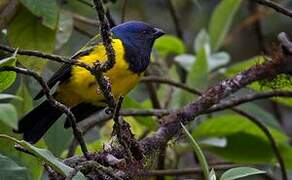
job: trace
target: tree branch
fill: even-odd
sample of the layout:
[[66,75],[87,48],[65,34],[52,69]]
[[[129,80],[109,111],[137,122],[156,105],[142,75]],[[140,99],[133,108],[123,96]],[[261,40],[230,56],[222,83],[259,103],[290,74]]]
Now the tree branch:
[[183,39],[183,33],[180,23],[177,13],[171,0],[165,0],[165,4],[166,3],[168,7],[173,20],[173,22],[175,26],[177,36],[181,39]]
[[67,117],[71,124],[75,138],[77,139],[81,147],[83,153],[86,158],[88,158],[87,153],[88,155],[88,151],[85,143],[82,137],[82,134],[80,130],[77,126],[76,123],[76,119],[74,115],[71,111],[69,111],[71,110],[61,103],[55,100],[51,94],[50,96],[50,89],[42,78],[36,73],[30,70],[22,68],[17,67],[3,66],[4,67],[0,67],[0,72],[3,71],[12,71],[18,73],[24,74],[32,77],[41,85],[47,99],[51,105],[55,107],[61,111],[66,114]]
[[[272,78],[282,73],[287,73],[289,70],[289,64],[291,60],[290,58],[283,55],[281,58],[271,60],[267,61],[262,64],[253,66],[247,70],[240,73],[229,79],[225,80],[210,88],[205,92],[195,101],[173,112],[166,116],[161,119],[161,125],[157,132],[151,137],[147,137],[141,141],[141,145],[143,148],[145,155],[154,151],[154,150],[168,142],[172,137],[179,133],[181,129],[179,125],[180,122],[186,124],[191,121],[196,117],[201,114],[202,114],[215,104],[219,103],[222,99],[226,97],[251,83],[255,81],[261,80],[267,78],[267,77]],[[155,146],[152,145],[155,144]]]
[[273,9],[278,12],[283,14],[289,17],[292,17],[292,11],[289,11],[291,10],[285,8],[279,4],[270,0],[253,0],[256,2],[262,5]]
[[277,97],[292,97],[292,91],[289,91],[278,90],[274,91],[267,92],[252,94],[248,94],[243,97],[239,98],[231,99],[214,105],[205,112],[205,113],[209,113],[219,111],[230,108],[246,103],[256,100],[264,99],[268,98]]
[[278,148],[277,144],[270,131],[262,122],[255,117],[248,113],[237,108],[235,108],[232,110],[243,116],[247,118],[255,124],[259,128],[260,128],[265,135],[268,139],[271,145],[271,147],[275,155],[280,167],[282,178],[284,180],[288,180],[288,178],[286,170],[284,161],[282,156]]

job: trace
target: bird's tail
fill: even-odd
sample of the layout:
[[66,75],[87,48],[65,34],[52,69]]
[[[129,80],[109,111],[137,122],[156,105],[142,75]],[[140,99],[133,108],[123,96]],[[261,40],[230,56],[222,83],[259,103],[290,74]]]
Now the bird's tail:
[[17,133],[22,133],[23,135],[23,139],[33,144],[37,142],[47,131],[62,114],[60,110],[55,107],[54,107],[46,100],[22,118],[18,123],[18,128]]

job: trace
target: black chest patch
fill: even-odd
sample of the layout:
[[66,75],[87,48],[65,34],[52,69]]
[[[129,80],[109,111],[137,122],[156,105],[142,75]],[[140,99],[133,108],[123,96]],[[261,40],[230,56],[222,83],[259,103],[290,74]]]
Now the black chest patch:
[[128,46],[124,44],[125,50],[125,57],[124,57],[129,64],[129,70],[135,73],[139,74],[144,72],[148,66],[150,62],[150,52],[146,50],[140,49],[134,47]]

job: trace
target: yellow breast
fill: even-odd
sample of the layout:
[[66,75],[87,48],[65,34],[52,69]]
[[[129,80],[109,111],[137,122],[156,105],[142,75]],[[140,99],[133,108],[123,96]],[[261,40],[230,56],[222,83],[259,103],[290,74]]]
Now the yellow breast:
[[[98,86],[96,82],[95,77],[90,74],[86,69],[80,67],[74,66],[72,69],[71,77],[68,83],[64,83],[59,86],[59,94],[60,94],[58,99],[62,98],[62,102],[72,107],[82,102],[87,102],[92,103],[98,105],[105,104],[101,102],[104,98],[99,90],[98,92]],[[113,39],[112,44],[115,51],[116,57],[116,62],[113,68],[104,74],[109,80],[112,86],[112,93],[115,99],[119,98],[119,96],[123,96],[127,94],[138,83],[140,76],[137,74],[130,71],[129,70],[127,61],[124,59],[125,51],[123,47],[122,42],[118,39]],[[107,60],[106,51],[103,45],[98,45],[89,55],[81,57],[79,60],[85,63],[90,64],[94,64],[98,59],[101,63]]]

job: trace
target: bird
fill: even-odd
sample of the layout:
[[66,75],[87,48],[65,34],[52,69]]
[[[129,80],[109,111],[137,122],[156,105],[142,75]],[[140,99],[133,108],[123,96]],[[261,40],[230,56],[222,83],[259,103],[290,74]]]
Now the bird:
[[[129,21],[113,27],[110,31],[112,39],[111,44],[115,53],[115,64],[111,69],[104,73],[111,85],[111,93],[116,101],[120,96],[124,96],[137,85],[141,77],[150,63],[150,58],[153,45],[155,40],[166,33],[162,30],[142,21]],[[82,67],[66,64],[64,64],[57,70],[47,82],[49,88],[57,86],[56,90],[52,95],[55,99],[69,108],[75,116],[77,123],[95,113],[102,110],[107,106],[105,98],[100,91],[95,78],[89,71]],[[64,112],[53,106],[46,100],[29,112],[18,121],[18,128],[14,131],[21,134],[24,140],[32,144],[37,143]],[[96,34],[87,44],[74,54],[71,58],[87,64],[93,66],[97,60],[101,63],[107,62],[107,53],[100,34]],[[33,98],[36,100],[44,97],[44,91],[42,90]],[[64,125],[65,128],[70,127],[70,122],[67,120]]]

